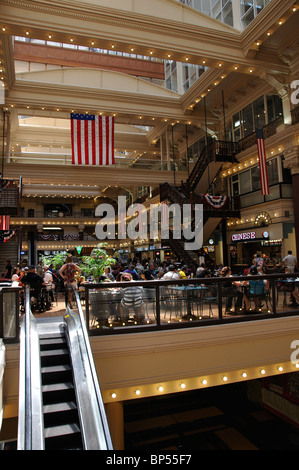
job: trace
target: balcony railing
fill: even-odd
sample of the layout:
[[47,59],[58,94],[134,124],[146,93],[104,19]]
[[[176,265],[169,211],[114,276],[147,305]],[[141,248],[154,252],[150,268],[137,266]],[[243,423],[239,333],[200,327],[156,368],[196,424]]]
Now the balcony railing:
[[[283,124],[283,117],[280,117],[274,121],[263,127],[264,138],[266,139],[276,134],[277,130],[277,127]],[[239,146],[240,152],[244,151],[244,150],[253,146],[256,145],[256,132],[253,132],[239,141]]]
[[[81,286],[74,294],[78,303],[80,302],[84,312],[87,329],[89,336],[145,332],[172,329],[199,327],[249,321],[269,320],[282,317],[299,316],[299,305],[294,303],[292,293],[299,280],[298,273],[292,274],[269,274],[261,276],[253,276],[215,277],[173,280],[163,280],[124,282],[87,283]],[[4,287],[0,296],[0,333],[5,342],[19,342],[19,317],[20,313],[19,294],[20,288]],[[265,295],[248,295],[248,282],[262,280],[268,281],[269,287]],[[134,289],[141,288],[141,302],[135,305],[128,306],[124,300],[127,288]],[[226,282],[237,283],[233,291],[228,292]],[[242,309],[246,303],[248,308],[245,313]]]
[[93,209],[88,212],[83,212],[78,210],[76,211],[61,213],[52,213],[45,211],[41,210],[29,209],[22,209],[20,213],[19,217],[24,218],[32,218],[55,219],[59,219],[63,220],[64,218],[71,219],[91,219],[96,217]]
[[[212,277],[201,279],[162,280],[87,284],[81,286],[79,294],[85,305],[85,315],[87,327],[90,335],[104,335],[178,328],[195,327],[226,324],[232,322],[255,321],[286,316],[299,315],[299,306],[294,307],[294,302],[290,307],[290,298],[293,287],[299,280],[296,274],[270,274],[262,276],[237,276],[228,278]],[[141,288],[142,296],[142,302],[141,307],[125,306],[125,288]],[[251,296],[248,292],[248,282],[265,280],[270,284],[266,294]],[[226,285],[228,281],[239,283],[229,295]],[[248,308],[245,314],[243,310],[245,305],[245,295]]]

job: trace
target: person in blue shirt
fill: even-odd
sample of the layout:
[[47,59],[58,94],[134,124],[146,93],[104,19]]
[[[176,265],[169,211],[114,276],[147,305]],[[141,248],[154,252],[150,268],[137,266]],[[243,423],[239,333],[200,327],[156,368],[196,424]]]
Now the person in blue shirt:
[[[256,309],[260,309],[262,306],[260,297],[266,295],[269,286],[269,282],[267,280],[261,279],[258,279],[254,280],[249,280],[248,285],[249,283],[249,289],[246,295],[247,298],[251,296],[254,300]],[[251,266],[249,274],[249,276],[256,276],[260,274],[261,275],[264,273],[260,272],[259,274],[257,267],[255,266]]]

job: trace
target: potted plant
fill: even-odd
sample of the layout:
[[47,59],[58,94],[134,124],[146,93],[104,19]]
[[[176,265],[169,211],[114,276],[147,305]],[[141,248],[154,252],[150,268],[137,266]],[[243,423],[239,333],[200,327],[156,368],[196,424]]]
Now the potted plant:
[[99,282],[103,279],[101,279],[104,273],[104,269],[114,263],[114,259],[108,256],[105,247],[106,246],[104,243],[100,243],[92,252],[90,256],[83,256],[82,261],[79,266],[84,274],[89,277],[92,277],[94,281]]
[[[103,277],[105,268],[110,266],[116,261],[107,255],[105,247],[105,244],[101,243],[92,252],[90,256],[83,256],[82,261],[79,265],[83,274],[88,277],[92,277],[95,282],[100,282],[105,278]],[[111,313],[111,300],[108,293],[109,289],[105,291],[104,289],[91,289],[89,292],[90,314],[96,317],[98,322],[104,323]],[[103,293],[104,293],[106,301],[103,302]]]
[[54,255],[44,256],[45,255],[40,255],[40,261],[43,266],[46,265],[51,265],[52,263],[54,270],[55,270],[62,266],[65,262],[67,255],[66,253],[59,252]]

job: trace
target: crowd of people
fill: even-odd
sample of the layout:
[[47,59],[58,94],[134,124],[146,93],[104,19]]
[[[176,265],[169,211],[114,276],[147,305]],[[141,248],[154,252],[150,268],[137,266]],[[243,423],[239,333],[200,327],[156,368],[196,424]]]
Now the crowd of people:
[[[137,258],[130,259],[124,262],[116,258],[114,263],[105,268],[100,280],[105,282],[124,281],[137,281],[171,280],[215,277],[219,276],[226,279],[222,284],[222,294],[226,299],[226,307],[228,311],[233,312],[232,304],[235,303],[234,312],[246,311],[250,310],[250,297],[254,298],[256,310],[262,307],[260,298],[269,292],[269,283],[266,279],[246,281],[244,276],[265,275],[272,271],[267,271],[267,265],[263,263],[263,258],[255,255],[250,265],[241,274],[240,281],[231,281],[232,272],[230,267],[219,265],[215,267],[208,266],[204,263],[187,265],[174,259],[164,261],[147,259],[142,261]],[[74,261],[71,255],[66,257],[65,264],[55,270],[52,265],[20,267],[18,264],[14,269],[9,260],[6,261],[5,272],[3,276],[5,280],[11,280],[13,286],[21,286],[30,285],[32,296],[37,298],[42,290],[46,290],[50,301],[49,309],[54,299],[54,292],[65,292],[65,304],[70,303],[70,286],[77,287],[93,280],[85,278],[80,268]],[[282,261],[280,272],[294,273],[297,268],[297,261],[290,250]],[[291,283],[283,287],[290,292],[291,306],[299,307],[299,290]],[[128,303],[132,302],[133,289],[130,289],[131,301],[129,298]]]

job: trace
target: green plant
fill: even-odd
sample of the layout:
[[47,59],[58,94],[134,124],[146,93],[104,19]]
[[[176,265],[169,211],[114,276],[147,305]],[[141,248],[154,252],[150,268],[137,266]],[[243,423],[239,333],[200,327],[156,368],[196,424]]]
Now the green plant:
[[115,261],[114,259],[108,256],[105,247],[106,246],[104,243],[100,243],[92,252],[90,256],[83,256],[82,261],[79,265],[82,271],[82,273],[88,276],[92,276],[94,280],[98,281],[100,280],[100,276],[104,274],[104,269],[112,265]]
[[40,261],[42,265],[49,265],[53,264],[53,266],[55,270],[60,267],[65,263],[65,260],[68,255],[65,253],[60,253],[62,252],[58,253],[54,254],[56,255],[43,256],[45,255],[40,255]]

